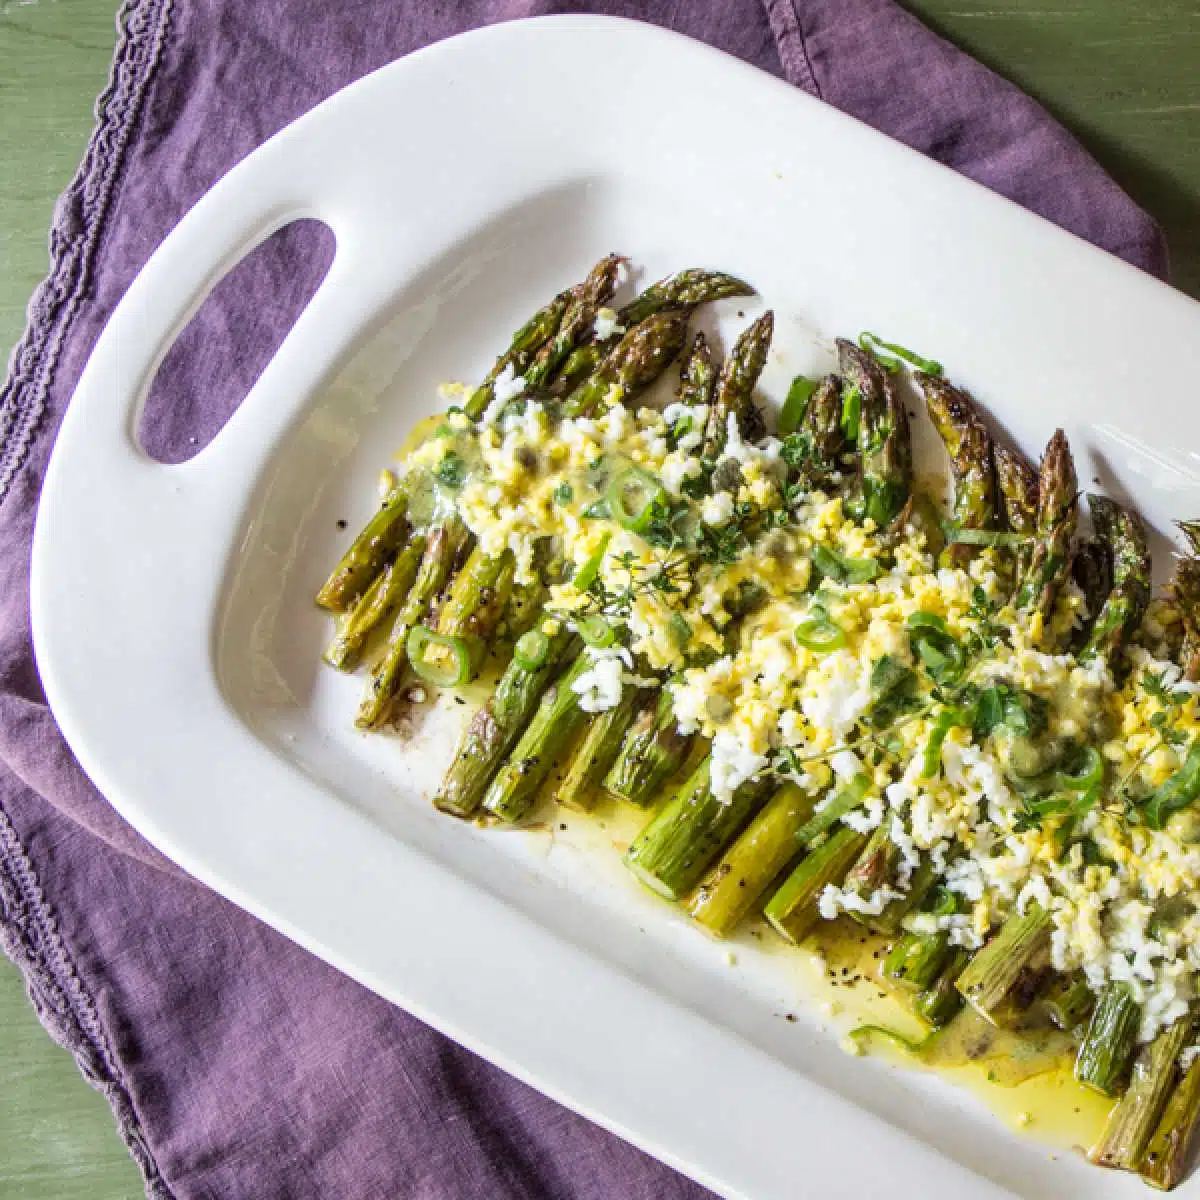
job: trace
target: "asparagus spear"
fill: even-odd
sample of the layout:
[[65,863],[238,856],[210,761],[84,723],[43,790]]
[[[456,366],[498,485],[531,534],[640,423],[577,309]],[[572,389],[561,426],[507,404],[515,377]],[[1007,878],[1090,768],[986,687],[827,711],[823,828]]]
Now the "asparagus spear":
[[1089,539],[1078,543],[1072,564],[1072,578],[1084,596],[1087,604],[1087,612],[1081,627],[1074,633],[1073,644],[1077,651],[1087,644],[1098,617],[1112,586],[1112,557],[1106,544],[1099,539]]
[[402,681],[407,660],[407,641],[409,633],[441,593],[469,536],[466,526],[456,518],[450,518],[429,535],[417,575],[407,600],[394,621],[385,653],[373,670],[356,719],[356,725],[363,729],[376,729],[385,724]]
[[1076,501],[1077,481],[1073,461],[1065,435],[1061,429],[1056,431],[1047,447],[1039,475],[1039,492],[1036,535],[1029,565],[1023,577],[1017,596],[1018,609],[1042,614],[1043,621],[1049,620],[1058,590],[1070,570],[1070,547],[1077,523]]
[[[998,491],[1008,530],[1032,539],[1037,529],[1038,473],[1023,453],[996,442],[993,446],[993,457]],[[1012,557],[1016,578],[1020,579],[1027,571],[1032,552],[1028,544],[1017,549]]]
[[1109,1116],[1101,1139],[1088,1155],[1091,1161],[1101,1166],[1132,1171],[1137,1170],[1165,1107],[1178,1073],[1178,1060],[1190,1037],[1192,1026],[1190,1020],[1180,1020],[1161,1033],[1139,1053],[1134,1063],[1129,1085]]
[[408,531],[406,520],[408,488],[403,482],[394,488],[351,545],[317,595],[316,600],[318,605],[332,612],[347,612],[369,586],[389,558],[395,554]]
[[702,332],[696,332],[681,365],[678,401],[690,407],[711,405],[716,383],[716,372],[707,340]]
[[510,366],[515,374],[522,375],[536,353],[557,333],[572,298],[572,289],[558,293],[550,303],[539,310],[515,333],[508,349],[497,358],[481,385],[475,389],[464,408],[465,414],[472,420],[479,420],[494,398],[494,381]]
[[1086,1033],[1077,1055],[1074,1070],[1075,1078],[1086,1086],[1107,1095],[1115,1095],[1124,1079],[1136,1046],[1136,1040],[1141,1018],[1140,1009],[1129,984],[1119,981],[1110,983],[1098,998]]
[[1190,1148],[1200,1121],[1200,1058],[1190,1066],[1171,1094],[1161,1118],[1145,1149],[1139,1170],[1144,1183],[1163,1190],[1170,1190],[1180,1182],[1187,1168]]
[[508,759],[493,778],[483,798],[483,807],[492,815],[510,823],[523,819],[533,807],[548,774],[582,722],[584,715],[572,686],[595,662],[585,649],[579,653],[565,675],[549,685],[543,693],[532,719],[522,733]]
[[914,1004],[914,1011],[934,1029],[941,1029],[955,1017],[964,1005],[962,993],[958,990],[958,981],[972,958],[963,947],[955,947],[935,982],[919,995]]
[[[929,415],[949,455],[954,489],[953,518],[956,529],[985,530],[994,526],[997,505],[992,440],[969,397],[943,378],[916,371],[915,379],[923,394]],[[944,565],[965,566],[975,552],[971,545],[950,543],[943,554]]]
[[995,936],[978,951],[957,982],[957,987],[969,1004],[993,1025],[1011,1026],[1028,1008],[1046,981],[1049,971],[1049,947],[1052,922],[1048,914],[1037,905],[1031,905],[1024,915],[1014,913]]
[[671,801],[651,820],[634,841],[625,855],[625,863],[649,888],[670,899],[679,900],[692,889],[714,860],[740,831],[757,808],[769,786],[769,781],[751,781],[739,787],[727,804],[713,796],[709,776],[710,759],[706,758]]
[[655,702],[646,704],[636,716],[604,781],[604,788],[614,795],[640,807],[647,807],[657,799],[661,788],[681,767],[694,741],[693,735],[681,733],[674,714],[673,701],[669,687],[663,687]]
[[755,441],[763,432],[762,417],[753,402],[753,393],[766,362],[774,330],[774,317],[772,311],[767,311],[742,332],[725,362],[716,385],[704,445],[704,457],[713,460],[718,459],[724,449],[728,433],[728,417],[735,413],[743,438]]
[[[618,321],[629,328],[662,311],[676,308],[690,310],[698,305],[728,296],[753,294],[753,290],[740,281],[721,273],[698,270],[688,270],[654,285],[644,291],[618,313]],[[568,395],[594,372],[613,345],[613,338],[580,345],[570,355],[550,388],[551,394],[561,397]],[[689,404],[709,403],[712,384],[702,396],[681,396],[682,401]]]
[[620,749],[624,735],[632,719],[637,700],[637,688],[625,687],[618,705],[595,717],[572,752],[567,764],[562,781],[557,791],[557,800],[568,807],[586,811],[593,807],[601,782]]
[[795,835],[813,814],[814,799],[794,784],[786,783],[776,793],[710,871],[688,902],[690,915],[717,937],[727,936],[754,907],[775,878],[802,851]]
[[924,992],[935,985],[953,953],[947,933],[939,931],[934,933],[905,933],[891,946],[884,960],[883,975],[893,982]]
[[370,635],[381,623],[389,619],[406,598],[414,582],[426,543],[424,535],[416,535],[393,561],[378,575],[353,610],[347,615],[333,640],[323,655],[325,661],[339,669],[351,671],[358,666]]
[[819,920],[819,900],[826,886],[838,884],[860,854],[867,837],[846,826],[839,826],[824,842],[803,859],[779,889],[774,893],[764,909],[764,915],[777,932],[788,941],[799,943]]
[[866,899],[893,880],[901,859],[901,851],[891,838],[886,825],[881,825],[873,830],[860,856],[847,872],[843,886],[845,890]]
[[796,466],[798,477],[811,489],[824,489],[834,483],[841,470],[841,459],[847,448],[842,422],[841,380],[831,373],[820,381],[809,400],[797,432],[799,449]]
[[686,338],[687,311],[675,309],[653,314],[626,332],[593,373],[568,396],[563,405],[564,416],[575,418],[591,415],[604,409],[614,397],[622,401],[652,384],[680,351]]
[[592,332],[598,310],[612,297],[616,287],[620,267],[624,260],[619,255],[610,254],[596,264],[584,281],[572,289],[561,323],[553,335],[542,345],[533,361],[524,372],[527,390],[532,391],[544,387],[571,352]]
[[923,900],[935,882],[936,874],[933,864],[927,857],[923,857],[920,863],[912,872],[906,887],[899,890],[900,894],[888,900],[879,914],[854,914],[858,920],[876,932],[894,936],[900,931],[903,919]]
[[495,773],[537,710],[539,699],[558,671],[573,642],[573,636],[561,622],[555,621],[545,633],[548,622],[543,622],[541,635],[546,641],[541,661],[526,666],[517,655],[512,659],[487,702],[477,711],[462,738],[434,801],[437,808],[452,815],[466,818],[475,814]]
[[490,556],[477,545],[454,578],[438,616],[437,632],[440,636],[459,640],[467,646],[470,662],[470,678],[477,674],[491,639],[505,611],[512,587],[515,565],[512,553],[506,550],[499,556]]
[[902,852],[891,836],[889,821],[874,830],[860,856],[846,876],[842,889],[866,901],[883,887],[891,887],[897,894],[886,901],[879,914],[852,912],[854,919],[880,933],[894,934],[899,931],[902,920],[924,897],[934,880],[934,868],[926,858],[913,870],[905,888],[896,886],[903,860]]
[[1065,1032],[1072,1032],[1088,1019],[1095,1004],[1095,995],[1082,973],[1064,976],[1058,979],[1046,998],[1045,1005],[1048,1016],[1054,1025]]
[[1181,558],[1177,563],[1171,586],[1171,592],[1180,615],[1185,632],[1179,654],[1181,667],[1187,680],[1193,682],[1200,680],[1200,560],[1193,558]]
[[860,461],[859,490],[862,516],[874,521],[877,528],[884,529],[898,517],[906,504],[911,487],[912,453],[907,414],[891,379],[873,357],[845,339],[838,339],[837,344],[841,374],[858,395],[860,408],[858,438]]
[[646,289],[618,312],[618,320],[627,327],[640,323],[650,316],[669,308],[690,308],[727,297],[754,295],[754,289],[739,279],[724,273],[692,268],[668,277]]
[[1079,657],[1085,662],[1100,656],[1114,664],[1127,641],[1138,628],[1150,599],[1151,587],[1151,561],[1144,526],[1136,514],[1104,497],[1093,495],[1089,497],[1089,506],[1097,533],[1109,549],[1112,563],[1112,587],[1096,620],[1087,643]]

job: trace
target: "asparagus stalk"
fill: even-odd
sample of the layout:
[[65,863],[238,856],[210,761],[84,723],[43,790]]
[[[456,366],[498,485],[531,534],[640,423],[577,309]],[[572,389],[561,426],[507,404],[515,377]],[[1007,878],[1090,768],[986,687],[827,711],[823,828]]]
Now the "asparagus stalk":
[[1076,547],[1072,565],[1072,578],[1084,596],[1087,606],[1086,614],[1081,627],[1076,629],[1071,643],[1077,652],[1087,645],[1100,612],[1112,587],[1112,557],[1106,545],[1101,539],[1089,539],[1080,542]]
[[323,656],[326,662],[341,670],[352,671],[358,666],[370,635],[379,625],[390,618],[404,601],[413,585],[426,543],[424,535],[416,535],[393,561],[378,575],[351,612],[347,615]]
[[560,757],[582,722],[584,715],[572,686],[593,664],[593,658],[585,650],[579,653],[565,675],[548,686],[543,693],[532,719],[522,733],[508,759],[493,778],[483,798],[483,807],[490,814],[512,824],[523,819],[533,807],[555,761]]
[[803,859],[780,888],[773,895],[764,910],[764,915],[777,932],[788,941],[799,943],[819,920],[819,900],[826,886],[839,883],[864,848],[867,837],[846,826],[840,826],[829,838]]
[[863,518],[872,519],[879,530],[888,527],[904,509],[911,489],[912,453],[907,413],[891,379],[874,358],[849,341],[838,339],[837,344],[841,372],[847,384],[858,393],[860,410],[858,434],[859,464],[859,498]]
[[[701,304],[729,296],[754,294],[752,288],[731,276],[703,270],[688,270],[654,285],[644,291],[617,314],[618,322],[629,328],[662,311],[676,308],[690,310]],[[601,341],[593,341],[576,348],[570,355],[550,388],[551,394],[561,397],[567,396],[596,370],[612,346],[614,338]],[[711,397],[711,383],[706,394],[680,396],[682,401],[689,404],[707,404]],[[697,340],[703,342],[703,335],[697,334]]]
[[811,489],[825,489],[833,484],[840,473],[847,444],[842,422],[842,386],[839,377],[831,373],[820,381],[809,400],[797,432],[799,447],[795,468],[799,479]]
[[970,954],[963,947],[955,947],[935,982],[919,995],[913,1005],[915,1013],[934,1029],[941,1029],[957,1016],[965,1003],[962,994],[958,989],[958,981],[971,960]]
[[429,535],[419,569],[407,600],[395,619],[384,654],[373,670],[356,719],[357,728],[377,729],[386,723],[402,681],[407,660],[407,639],[412,627],[419,622],[442,591],[469,536],[466,526],[456,518],[450,518]]
[[601,411],[614,402],[624,400],[652,384],[682,349],[686,335],[688,311],[675,309],[653,314],[628,330],[591,375],[576,387],[563,403],[563,415],[573,418],[588,416]]
[[696,332],[681,365],[678,401],[690,407],[711,405],[716,383],[716,372],[707,340],[702,332]]
[[883,962],[883,973],[886,978],[895,983],[924,992],[934,986],[952,956],[953,951],[946,932],[939,932],[926,934],[909,932],[903,935],[890,948]]
[[992,1024],[1010,1026],[1026,1011],[1047,979],[1050,935],[1052,928],[1051,918],[1040,906],[1032,905],[1024,915],[1013,914],[994,937],[976,954],[957,982],[958,989],[969,1004]]
[[625,687],[617,705],[594,718],[571,753],[557,795],[558,802],[570,808],[586,811],[593,807],[600,788],[600,784],[620,749],[622,741],[632,719],[637,702],[637,688]]
[[739,279],[724,273],[692,268],[668,277],[646,289],[618,312],[618,320],[627,327],[640,323],[650,316],[669,308],[692,308],[705,303],[728,297],[754,295],[754,289]]
[[1138,628],[1150,599],[1151,589],[1151,559],[1143,524],[1136,514],[1101,496],[1089,496],[1089,506],[1097,533],[1110,552],[1112,565],[1112,586],[1096,620],[1087,643],[1080,653],[1080,660],[1086,662],[1099,656],[1114,664],[1127,641]]
[[1183,640],[1179,653],[1180,665],[1187,680],[1193,682],[1200,680],[1200,560],[1190,557],[1179,559],[1171,585],[1171,592],[1180,615],[1184,630]]
[[921,862],[913,871],[905,888],[896,896],[888,900],[879,914],[854,914],[860,921],[876,932],[891,936],[899,933],[903,920],[925,897],[935,882],[936,872],[932,862],[924,856]]
[[1054,1025],[1064,1032],[1073,1032],[1088,1019],[1095,1004],[1095,996],[1084,976],[1080,973],[1061,977],[1056,981],[1045,1001],[1047,1014]]
[[708,931],[718,937],[727,936],[756,905],[774,880],[802,850],[795,835],[812,815],[814,799],[795,784],[786,783],[773,796],[711,870],[689,900],[688,911]]
[[1178,1059],[1190,1039],[1192,1025],[1189,1020],[1179,1020],[1142,1048],[1134,1063],[1129,1085],[1109,1116],[1101,1139],[1088,1155],[1091,1161],[1101,1166],[1132,1171],[1137,1170],[1165,1107],[1178,1073]]
[[[1038,485],[1038,473],[1023,453],[1000,444],[994,444],[993,455],[997,486],[1008,530],[1032,539],[1037,529]],[[1014,557],[1015,577],[1020,580],[1028,569],[1032,552],[1031,547],[1027,545],[1018,549]]]
[[545,341],[524,373],[527,390],[533,391],[544,387],[571,353],[592,332],[598,310],[611,298],[615,290],[620,267],[624,260],[618,255],[611,253],[594,266],[584,281],[571,290],[570,296],[560,324],[552,336]]
[[1036,536],[1028,565],[1015,600],[1019,609],[1040,614],[1044,622],[1049,620],[1059,588],[1070,571],[1070,547],[1077,525],[1076,499],[1077,479],[1072,456],[1062,429],[1056,431],[1047,447],[1040,470]]
[[604,781],[604,788],[614,795],[640,807],[647,807],[658,799],[662,786],[681,768],[694,740],[693,735],[681,733],[675,717],[670,689],[666,687],[660,691],[656,702],[645,705],[635,718]]
[[[949,455],[954,491],[952,511],[955,526],[960,529],[985,530],[994,527],[997,506],[992,440],[969,397],[941,377],[917,371],[915,379],[924,396],[929,415]],[[944,565],[964,567],[974,554],[974,548],[968,544],[950,543],[943,553]]]
[[479,420],[494,398],[494,381],[511,365],[515,374],[521,375],[539,349],[552,338],[560,326],[573,293],[569,289],[558,294],[550,303],[539,310],[515,333],[508,349],[497,358],[480,386],[475,389],[465,405],[465,414],[472,420]]
[[1147,1145],[1139,1169],[1141,1177],[1145,1183],[1162,1190],[1171,1190],[1181,1181],[1187,1168],[1190,1148],[1197,1128],[1200,1124],[1200,1058],[1193,1062],[1171,1094],[1156,1128]]
[[409,489],[403,482],[394,488],[351,545],[317,595],[316,601],[319,606],[333,612],[346,612],[366,590],[388,559],[395,554],[408,530],[406,519]]
[[537,710],[539,699],[558,671],[574,640],[573,636],[560,621],[545,621],[542,632],[547,639],[545,655],[537,666],[526,666],[514,656],[492,694],[474,716],[460,742],[453,761],[434,799],[435,806],[443,812],[465,818],[475,814],[495,773]]
[[728,433],[728,417],[735,414],[742,434],[748,440],[753,440],[763,433],[762,418],[753,402],[753,393],[766,362],[774,330],[774,315],[769,310],[743,331],[726,360],[717,383],[710,412],[703,453],[710,461],[719,458],[724,448]]
[[1109,984],[1098,998],[1086,1033],[1077,1055],[1074,1070],[1075,1078],[1087,1087],[1110,1096],[1116,1094],[1125,1078],[1135,1047],[1141,1017],[1140,1008],[1128,983],[1118,981]]
[[438,617],[437,631],[440,636],[458,638],[467,645],[472,679],[477,674],[491,639],[505,611],[512,588],[515,565],[513,555],[507,550],[499,556],[488,555],[477,545],[452,581]]
[[690,892],[714,860],[737,835],[760,804],[769,786],[769,781],[751,781],[739,787],[727,804],[712,795],[709,776],[710,760],[706,758],[671,801],[651,820],[634,841],[625,855],[625,863],[649,888],[670,899],[678,900]]

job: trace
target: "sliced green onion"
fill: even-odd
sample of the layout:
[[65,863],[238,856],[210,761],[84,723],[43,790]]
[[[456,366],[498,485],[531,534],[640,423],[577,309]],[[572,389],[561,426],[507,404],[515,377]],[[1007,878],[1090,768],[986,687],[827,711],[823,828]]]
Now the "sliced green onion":
[[911,633],[913,647],[931,677],[938,682],[944,682],[960,673],[965,665],[965,652],[962,646],[947,632],[944,619],[931,612],[921,611],[911,615],[907,623]]
[[879,565],[874,559],[849,557],[822,545],[818,545],[813,548],[811,557],[813,566],[824,576],[840,583],[853,584],[860,584],[872,581],[879,575]]
[[861,348],[871,354],[890,371],[896,371],[906,363],[932,375],[943,375],[943,365],[934,360],[927,359],[900,345],[884,341],[871,332],[863,332],[858,340]]
[[841,424],[846,441],[853,445],[857,443],[859,436],[861,420],[861,393],[855,385],[850,385],[843,391]]
[[612,517],[625,529],[640,533],[649,523],[656,505],[667,496],[660,482],[647,472],[637,467],[630,467],[614,476],[607,489],[606,497]]
[[586,644],[595,648],[603,648],[612,644],[615,640],[615,634],[613,628],[605,618],[597,614],[583,617],[577,623],[578,632]]
[[[470,677],[471,667],[468,645],[461,639],[453,636],[441,635],[422,625],[415,625],[409,633],[406,644],[406,653],[415,672],[427,682],[440,687],[455,687],[467,681]],[[431,649],[438,655],[434,662],[429,660],[428,653]]]
[[1017,547],[1033,541],[1032,536],[1015,532],[962,528],[951,522],[947,522],[942,526],[947,544],[960,544],[990,547]]
[[1101,754],[1094,746],[1088,745],[1081,749],[1078,765],[1074,771],[1061,771],[1056,774],[1056,786],[1061,789],[1078,792],[1086,792],[1098,787],[1104,782],[1105,763]]
[[861,806],[867,795],[871,782],[868,776],[860,772],[835,795],[804,825],[797,831],[795,836],[798,843],[803,846],[809,846],[821,835],[827,832],[846,814]]
[[796,432],[802,422],[810,398],[816,387],[816,382],[802,375],[797,375],[792,382],[778,419],[778,433],[780,437],[785,437]]
[[800,623],[794,631],[795,640],[802,647],[815,653],[822,654],[831,652],[845,646],[847,641],[845,631],[827,616],[822,615],[810,618]]
[[935,1030],[918,1040],[906,1036],[886,1026],[875,1024],[863,1024],[850,1031],[848,1037],[858,1047],[875,1037],[881,1037],[894,1043],[907,1053],[915,1057],[921,1057],[928,1046],[939,1031]]
[[601,499],[594,502],[583,509],[580,514],[584,519],[602,519],[607,518],[611,515],[608,503],[606,499]]
[[597,548],[576,574],[573,581],[575,588],[579,591],[587,591],[597,577],[611,538],[611,533],[604,533]]
[[543,664],[550,649],[550,639],[541,630],[529,630],[515,642],[513,657],[520,666],[527,670],[534,670]]
[[956,914],[958,910],[958,897],[944,885],[939,885],[932,890],[931,897],[931,903],[927,903],[926,910],[934,916],[947,916]]
[[969,722],[969,715],[959,708],[948,708],[941,712],[934,723],[923,754],[922,777],[928,779],[935,776],[941,765],[943,747],[946,738],[951,729],[965,725]]

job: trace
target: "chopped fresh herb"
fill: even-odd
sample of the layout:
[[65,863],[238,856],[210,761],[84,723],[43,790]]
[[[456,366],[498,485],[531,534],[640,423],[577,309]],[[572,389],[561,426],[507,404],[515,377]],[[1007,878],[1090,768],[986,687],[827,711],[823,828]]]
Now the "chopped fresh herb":
[[939,362],[925,358],[900,345],[884,341],[871,332],[863,332],[858,340],[861,348],[871,354],[889,371],[898,371],[906,364],[932,375],[943,375],[943,366]]
[[456,451],[449,451],[442,459],[436,470],[436,477],[439,483],[448,488],[456,490],[462,487],[467,477],[467,466],[462,457]]

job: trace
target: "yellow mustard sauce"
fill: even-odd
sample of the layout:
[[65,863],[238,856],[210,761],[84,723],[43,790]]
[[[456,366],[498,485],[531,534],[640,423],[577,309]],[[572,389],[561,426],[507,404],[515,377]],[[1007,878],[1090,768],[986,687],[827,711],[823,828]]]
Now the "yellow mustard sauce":
[[[1063,1152],[1084,1153],[1098,1141],[1114,1101],[1078,1084],[1072,1074],[1076,1044],[1066,1035],[1049,1027],[1016,1032],[995,1028],[967,1007],[915,1055],[884,1035],[841,1038],[846,1053],[868,1053],[903,1069],[929,1071],[974,1095],[1009,1127]],[[893,1031],[916,1044],[927,1038],[930,1029],[907,1008],[900,992],[880,977],[889,941],[844,916],[833,922],[822,922],[800,948],[784,941],[761,919],[748,925],[739,939],[730,942],[731,951],[763,953],[786,961],[795,983],[797,1001],[813,1012],[831,1017],[830,1023],[846,1033],[869,1024]],[[650,819],[654,808],[642,810],[603,796],[589,813],[570,812],[559,807],[540,828],[547,833],[571,837],[586,852],[622,855]],[[690,762],[663,791],[669,795],[686,777]],[[547,784],[547,795],[552,794],[555,776]],[[698,924],[696,936],[707,936]]]

